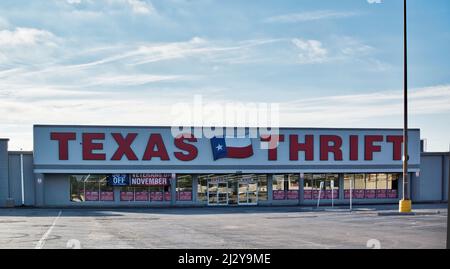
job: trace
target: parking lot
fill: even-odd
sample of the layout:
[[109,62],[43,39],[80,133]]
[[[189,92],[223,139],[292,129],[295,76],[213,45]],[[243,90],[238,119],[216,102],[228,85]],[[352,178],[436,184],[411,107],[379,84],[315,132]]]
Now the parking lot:
[[32,209],[28,208],[0,209],[0,248],[225,248],[229,249],[252,248],[419,248],[445,248],[447,215],[446,204],[415,206],[416,215],[406,216],[380,216],[378,212],[395,212],[396,206],[359,207],[353,212],[338,208],[317,211],[311,208],[291,207],[170,208],[112,209]]

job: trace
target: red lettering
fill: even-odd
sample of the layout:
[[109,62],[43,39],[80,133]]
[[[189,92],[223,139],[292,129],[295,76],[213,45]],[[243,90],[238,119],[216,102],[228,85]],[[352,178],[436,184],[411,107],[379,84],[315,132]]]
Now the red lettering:
[[380,152],[381,150],[381,146],[377,145],[373,145],[374,142],[382,142],[383,140],[383,136],[381,135],[366,135],[365,138],[365,160],[373,160],[373,153],[376,152]]
[[[143,160],[150,160],[154,157],[158,157],[162,160],[169,160],[169,157],[165,146],[162,138],[160,134],[151,134],[148,141],[146,149],[143,156]],[[155,151],[155,147],[156,145],[156,149]]]
[[135,154],[131,148],[131,145],[137,136],[137,133],[129,133],[125,138],[119,133],[111,133],[112,136],[117,143],[118,144],[118,148],[117,149],[111,158],[111,160],[121,160],[124,154],[126,156],[128,160],[138,160],[137,156]]
[[[342,152],[341,148],[342,144],[342,140],[341,137],[334,135],[321,135],[320,138],[320,160],[323,161],[328,160],[328,154],[329,152],[333,153],[334,157],[334,160],[342,161]],[[329,145],[330,142],[334,143],[332,144],[334,145]]]
[[268,159],[269,161],[273,161],[277,160],[277,154],[278,142],[284,142],[284,135],[262,135],[261,137],[261,141],[268,142],[269,142],[268,147],[269,145],[268,152]]
[[312,135],[305,135],[305,143],[298,143],[298,135],[290,135],[290,160],[298,160],[298,151],[304,151],[305,153],[305,160],[310,161],[314,159],[314,136]]
[[358,139],[359,139],[357,135],[350,135],[350,160],[353,161],[357,161],[358,159]]
[[74,132],[52,132],[50,135],[50,139],[53,140],[58,140],[58,142],[59,160],[68,160],[68,141],[71,140],[75,140],[76,138],[76,133]]
[[387,142],[392,143],[393,145],[393,160],[401,160],[402,149],[403,137],[402,135],[394,135],[390,136],[387,136]]
[[193,160],[197,157],[198,153],[198,150],[196,146],[185,142],[185,140],[191,142],[197,142],[197,139],[191,134],[185,134],[177,136],[174,140],[174,143],[176,147],[188,153],[178,152],[174,152],[174,156],[179,160],[184,161],[189,161]]
[[93,143],[93,140],[104,140],[105,138],[105,134],[103,133],[83,133],[82,136],[82,146],[83,144],[82,150],[83,160],[105,160],[106,158],[104,153],[93,153],[93,150],[102,150],[103,148],[103,143]]

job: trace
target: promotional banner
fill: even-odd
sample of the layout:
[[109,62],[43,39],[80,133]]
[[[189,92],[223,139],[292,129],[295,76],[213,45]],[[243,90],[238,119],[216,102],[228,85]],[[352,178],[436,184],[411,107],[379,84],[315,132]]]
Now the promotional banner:
[[170,180],[172,176],[173,175],[168,173],[166,174],[147,174],[143,173],[141,174],[131,174],[130,177],[130,185],[133,186],[161,186],[170,185]]

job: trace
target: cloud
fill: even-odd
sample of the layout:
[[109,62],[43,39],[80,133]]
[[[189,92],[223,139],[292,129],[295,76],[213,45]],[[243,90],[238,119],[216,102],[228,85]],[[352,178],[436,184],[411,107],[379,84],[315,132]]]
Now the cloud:
[[138,0],[128,0],[128,4],[132,7],[132,11],[137,14],[151,14],[155,12],[155,10],[153,6],[150,2],[146,2]]
[[28,45],[43,44],[50,45],[54,44],[55,36],[49,31],[32,28],[25,28],[19,27],[14,30],[0,30],[0,46],[7,46]]
[[[368,122],[369,119],[373,119],[398,115],[402,115],[403,97],[401,89],[394,91],[387,91],[348,95],[338,95],[313,98],[307,98],[284,103],[282,106],[281,112],[286,125],[300,124],[308,126],[341,124],[342,125],[350,125],[357,122]],[[437,85],[437,86],[409,89],[409,109],[411,115],[423,115],[445,113],[450,112],[450,85]]]
[[366,1],[370,4],[379,4],[383,3],[382,0],[368,0]]
[[321,42],[317,40],[308,40],[296,39],[292,39],[292,41],[299,50],[298,54],[299,62],[303,64],[314,63],[321,63],[327,60],[328,51],[323,47]]
[[296,13],[287,14],[270,17],[265,19],[264,22],[271,23],[293,23],[311,21],[330,19],[335,19],[351,17],[357,15],[356,13],[352,12],[345,12],[325,10],[321,10],[319,11],[315,11]]

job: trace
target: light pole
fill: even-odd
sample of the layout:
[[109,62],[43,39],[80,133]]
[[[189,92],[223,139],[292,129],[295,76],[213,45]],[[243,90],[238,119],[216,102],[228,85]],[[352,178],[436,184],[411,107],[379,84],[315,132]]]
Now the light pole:
[[408,168],[408,118],[407,95],[407,11],[406,0],[404,0],[403,5],[404,13],[403,11],[404,29],[404,87],[403,91],[404,99],[404,111],[403,113],[404,117],[403,140],[403,186],[402,190],[403,195],[402,200],[399,201],[399,212],[411,212],[411,208],[412,206],[409,193]]

